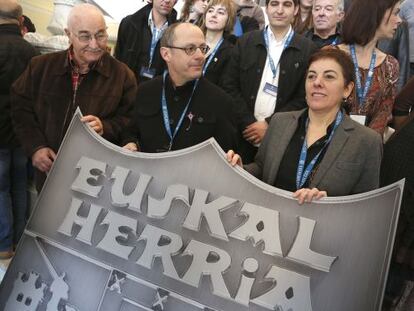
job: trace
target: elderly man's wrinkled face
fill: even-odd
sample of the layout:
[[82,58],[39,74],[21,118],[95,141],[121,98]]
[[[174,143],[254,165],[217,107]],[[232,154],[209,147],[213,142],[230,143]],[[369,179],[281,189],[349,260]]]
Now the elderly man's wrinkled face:
[[105,51],[107,47],[107,41],[108,35],[106,31],[106,26],[103,17],[93,13],[91,14],[86,14],[82,17],[76,18],[70,28],[67,32],[69,37],[71,45],[72,43],[75,60],[81,65],[90,64],[98,61]]
[[344,15],[343,11],[339,9],[339,0],[315,0],[314,5],[312,10],[314,26],[315,30],[334,33],[336,29],[338,23],[340,22]]

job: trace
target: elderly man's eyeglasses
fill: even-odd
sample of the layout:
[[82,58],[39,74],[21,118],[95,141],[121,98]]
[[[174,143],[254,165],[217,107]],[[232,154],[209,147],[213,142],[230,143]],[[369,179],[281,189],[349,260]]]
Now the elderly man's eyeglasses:
[[177,49],[184,50],[186,54],[190,56],[195,54],[198,48],[199,49],[203,55],[207,54],[210,49],[209,45],[203,44],[199,46],[194,45],[190,45],[186,47],[167,46],[168,48],[172,48]]
[[102,31],[93,35],[89,33],[82,33],[78,35],[74,33],[72,34],[77,37],[79,41],[83,43],[87,43],[91,42],[93,37],[94,37],[97,42],[103,42],[108,39],[108,35],[106,31]]

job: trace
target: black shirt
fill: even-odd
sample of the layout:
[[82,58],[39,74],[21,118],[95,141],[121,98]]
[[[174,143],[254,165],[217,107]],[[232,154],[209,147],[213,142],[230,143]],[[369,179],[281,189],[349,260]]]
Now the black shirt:
[[[235,148],[236,133],[232,113],[232,99],[225,92],[202,77],[199,81],[188,109],[185,114],[183,121],[172,144],[171,150],[178,150],[195,145],[213,137],[225,151]],[[151,80],[140,84],[137,93],[137,100],[133,120],[130,125],[123,133],[122,144],[138,141],[141,152],[160,152],[168,150],[170,139],[165,128],[163,115],[161,107],[161,96],[163,87],[162,76],[158,76]],[[192,93],[195,81],[191,81],[180,87],[174,87],[168,75],[165,84],[165,92],[171,131],[173,133]]]
[[[167,104],[168,109],[171,132],[173,134],[186,106],[188,103],[192,94],[194,88],[195,80],[189,82],[183,85],[184,86],[174,87],[171,80],[168,75],[166,78],[165,92]],[[185,131],[189,131],[191,128],[193,120],[192,121],[191,102],[185,114],[181,127]],[[159,151],[165,151],[164,149]],[[174,143],[173,145],[173,150],[174,149]],[[168,146],[165,147],[168,149]],[[163,122],[164,128],[165,126]]]
[[[296,175],[301,151],[304,140],[306,136],[306,122],[308,118],[308,113],[306,110],[299,119],[298,122],[298,126],[294,134],[291,139],[280,164],[280,167],[274,185],[275,187],[293,192],[297,190],[296,185]],[[306,160],[305,163],[305,168],[318,153],[322,150],[320,155],[313,168],[311,173],[302,188],[308,188],[311,180],[316,172],[321,161],[325,153],[327,148],[324,147],[334,126],[335,122],[334,120],[327,128],[327,134],[308,147]]]

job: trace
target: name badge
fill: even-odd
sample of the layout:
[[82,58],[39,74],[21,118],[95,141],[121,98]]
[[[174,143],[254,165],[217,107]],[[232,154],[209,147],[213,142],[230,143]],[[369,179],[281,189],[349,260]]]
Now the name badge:
[[272,96],[275,97],[277,96],[278,87],[270,83],[266,82],[266,83],[263,89],[263,92]]
[[154,68],[142,67],[140,71],[140,76],[150,79],[154,78],[156,71]]
[[351,114],[350,116],[352,120],[353,120],[365,126],[366,124],[366,116],[364,115],[359,115]]

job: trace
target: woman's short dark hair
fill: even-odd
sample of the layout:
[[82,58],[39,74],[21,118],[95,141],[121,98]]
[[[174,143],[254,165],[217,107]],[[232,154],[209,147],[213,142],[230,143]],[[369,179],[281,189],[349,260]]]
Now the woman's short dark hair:
[[325,47],[310,56],[308,69],[311,64],[319,60],[324,59],[329,59],[335,61],[341,68],[342,73],[345,83],[345,87],[351,82],[355,82],[355,77],[354,66],[352,61],[349,55],[345,52],[336,47]]
[[225,26],[224,31],[225,34],[227,35],[231,33],[233,29],[236,17],[236,9],[233,0],[210,0],[206,9],[203,15],[202,22],[201,26],[200,27],[205,34],[207,30],[205,23],[206,15],[207,13],[210,8],[217,5],[221,5],[226,8],[226,10],[228,14],[228,19]]
[[393,9],[400,0],[353,0],[349,8],[346,13],[342,27],[342,35],[343,43],[348,44],[356,44],[364,46],[374,38],[376,31],[380,25],[388,9]]

